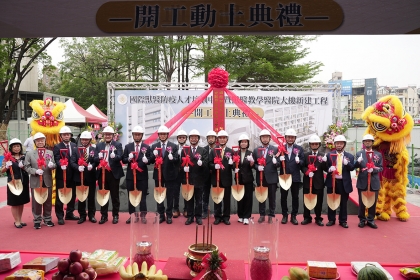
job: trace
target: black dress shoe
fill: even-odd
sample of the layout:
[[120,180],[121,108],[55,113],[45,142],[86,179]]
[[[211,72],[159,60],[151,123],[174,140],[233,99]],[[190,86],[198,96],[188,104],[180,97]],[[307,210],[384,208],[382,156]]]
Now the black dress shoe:
[[24,226],[22,227],[27,226],[27,224],[23,222],[21,222],[21,225]]
[[202,225],[202,218],[196,218],[196,224],[201,225]]
[[74,215],[75,214],[70,214],[72,215],[66,215],[65,220],[79,220],[79,217]]
[[364,228],[366,224],[364,223],[366,222],[363,221],[359,222],[358,227],[360,228]]
[[81,224],[85,222],[86,220],[86,218],[85,217],[81,217],[78,221],[77,224]]
[[293,225],[298,225],[298,220],[297,222],[296,216],[291,216],[291,220],[290,220]]
[[231,224],[229,220],[228,219],[224,219],[223,222],[225,225],[230,225]]
[[175,210],[173,213],[173,218],[178,218],[180,215],[180,211],[179,210]]
[[302,225],[306,225],[313,222],[312,221],[311,219],[304,219],[301,223]]
[[325,225],[327,226],[331,226],[335,225],[335,221],[330,221]]
[[58,225],[64,225],[65,223],[63,219],[58,219]]
[[130,217],[126,220],[126,224],[130,224],[131,222],[131,217]]
[[260,216],[259,220],[258,218],[258,223],[263,223],[265,220],[265,216]]
[[376,229],[379,227],[373,222],[367,222],[367,225],[371,228]]
[[172,224],[172,218],[170,217],[168,217],[166,221],[167,224]]
[[269,216],[268,218],[268,222],[269,224],[273,223],[273,217]]
[[108,221],[108,218],[103,216],[102,216],[99,222],[99,224],[103,224]]
[[284,215],[281,221],[282,224],[286,224],[287,222],[287,214],[285,217]]
[[16,225],[16,223],[14,223],[14,226],[17,228],[22,228],[23,227],[22,224]]
[[114,215],[112,223],[115,224],[119,223],[118,222],[118,218],[119,217],[115,216]]
[[165,216],[160,216],[159,221],[160,224],[164,222],[165,220]]
[[185,223],[185,225],[189,225],[193,223],[193,219],[194,218],[191,217],[187,218],[187,219]]
[[341,223],[339,223],[340,226],[344,228],[348,228],[348,224],[345,222]]
[[317,224],[319,226],[324,226],[324,223],[322,221],[318,220],[314,222],[316,223],[314,224]]
[[188,214],[186,210],[183,211],[183,216],[186,217],[188,216]]
[[220,218],[216,218],[213,224],[216,225],[220,224],[221,220]]
[[94,217],[90,217],[89,220],[90,222],[95,223],[97,222],[96,218]]

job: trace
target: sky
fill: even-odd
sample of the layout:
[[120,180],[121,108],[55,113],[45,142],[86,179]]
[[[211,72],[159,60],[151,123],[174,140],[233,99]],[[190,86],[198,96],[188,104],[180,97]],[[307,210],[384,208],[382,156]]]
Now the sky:
[[[318,61],[324,64],[319,74],[312,79],[314,81],[327,83],[331,78],[333,72],[342,72],[342,79],[347,80],[371,78],[377,78],[378,85],[383,86],[392,86],[405,87],[409,85],[414,85],[420,88],[420,35],[319,35],[317,40],[304,45],[308,48],[310,53],[302,62],[314,61]],[[57,66],[59,62],[63,61],[63,51],[60,49],[59,38],[48,47],[47,51],[52,57],[53,64]]]

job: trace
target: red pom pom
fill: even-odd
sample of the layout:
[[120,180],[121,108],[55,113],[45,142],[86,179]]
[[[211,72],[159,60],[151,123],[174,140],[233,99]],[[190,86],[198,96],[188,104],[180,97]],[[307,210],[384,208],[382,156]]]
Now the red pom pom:
[[225,88],[228,84],[229,77],[229,73],[223,69],[219,68],[215,68],[211,70],[208,75],[208,81],[211,86],[217,88]]

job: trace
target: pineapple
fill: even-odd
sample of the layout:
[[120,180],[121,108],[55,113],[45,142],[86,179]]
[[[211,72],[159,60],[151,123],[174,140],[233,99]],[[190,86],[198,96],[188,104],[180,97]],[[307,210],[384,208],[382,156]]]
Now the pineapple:
[[[206,258],[208,259],[203,261],[207,262],[209,266],[203,279],[206,280],[212,280],[225,279],[224,274],[221,267],[223,262],[225,261],[219,255],[219,254],[218,250],[214,250],[210,255],[211,256]],[[217,277],[216,274],[219,275],[220,278]]]

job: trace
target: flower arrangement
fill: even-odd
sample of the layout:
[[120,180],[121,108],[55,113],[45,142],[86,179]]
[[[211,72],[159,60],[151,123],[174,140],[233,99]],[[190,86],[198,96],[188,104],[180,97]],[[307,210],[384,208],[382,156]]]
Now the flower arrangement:
[[330,149],[334,149],[334,138],[338,135],[343,135],[348,129],[348,124],[344,123],[340,121],[337,121],[336,124],[333,124],[329,126],[327,131],[323,135],[323,141],[324,146]]

